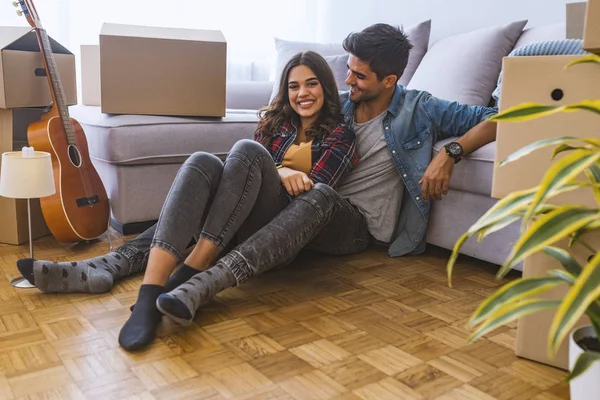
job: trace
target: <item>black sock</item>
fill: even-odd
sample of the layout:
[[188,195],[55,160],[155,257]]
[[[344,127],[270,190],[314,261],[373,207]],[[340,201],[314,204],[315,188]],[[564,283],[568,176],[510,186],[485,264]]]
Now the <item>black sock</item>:
[[125,350],[134,351],[140,349],[148,345],[154,340],[161,317],[160,313],[156,307],[156,300],[160,294],[166,289],[162,286],[156,285],[143,284],[140,288],[135,308],[130,317],[121,330],[119,336],[119,343]]
[[[195,275],[201,271],[195,269],[191,267],[184,263],[170,276],[165,286],[165,292],[171,291],[176,288],[180,285],[186,282]],[[130,307],[131,312],[135,308],[135,304]]]
[[187,281],[195,275],[202,271],[193,268],[184,263],[170,276],[165,286],[165,292],[170,291],[176,288]]

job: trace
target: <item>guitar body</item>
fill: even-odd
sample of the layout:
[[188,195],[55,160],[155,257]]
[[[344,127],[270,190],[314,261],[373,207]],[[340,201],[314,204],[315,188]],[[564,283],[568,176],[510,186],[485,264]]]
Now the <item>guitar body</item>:
[[57,116],[50,116],[29,125],[28,130],[28,142],[35,150],[47,152],[51,154],[56,190],[54,195],[40,199],[41,208],[46,222],[53,235],[58,241],[67,243],[84,241],[96,239],[107,231],[110,212],[108,197],[103,184],[89,157],[88,144],[82,127],[75,119],[71,118],[76,146],[70,145],[61,119]]

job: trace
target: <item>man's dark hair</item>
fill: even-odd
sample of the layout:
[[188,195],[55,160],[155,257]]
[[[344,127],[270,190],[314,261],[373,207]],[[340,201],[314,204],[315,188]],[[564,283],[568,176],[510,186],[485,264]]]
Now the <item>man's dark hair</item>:
[[383,23],[380,23],[369,26],[360,32],[354,32],[348,35],[344,41],[343,46],[346,51],[364,62],[368,62],[371,69],[377,76],[380,81],[385,77],[389,75],[396,75],[398,80],[402,75],[407,65],[410,51],[413,47],[407,36],[400,27],[396,27]]

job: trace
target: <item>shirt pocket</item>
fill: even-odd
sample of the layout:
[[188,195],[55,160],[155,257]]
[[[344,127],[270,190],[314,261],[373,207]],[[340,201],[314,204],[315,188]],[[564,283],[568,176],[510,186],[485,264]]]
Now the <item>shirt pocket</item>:
[[408,138],[403,142],[403,147],[407,150],[413,150],[421,148],[431,136],[431,131],[430,127],[424,127],[416,132]]

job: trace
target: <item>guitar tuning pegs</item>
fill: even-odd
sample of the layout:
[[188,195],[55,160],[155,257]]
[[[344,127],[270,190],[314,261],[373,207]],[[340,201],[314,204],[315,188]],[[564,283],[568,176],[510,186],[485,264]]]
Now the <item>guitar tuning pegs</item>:
[[17,15],[22,16],[22,14],[23,14],[21,10],[16,10]]
[[16,1],[13,1],[12,4],[14,7],[18,7],[19,5],[20,4]]

